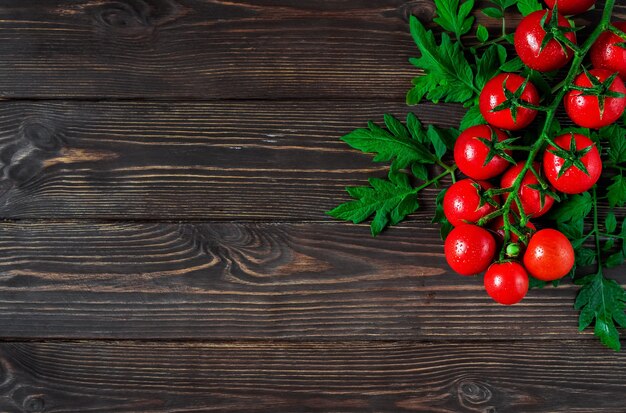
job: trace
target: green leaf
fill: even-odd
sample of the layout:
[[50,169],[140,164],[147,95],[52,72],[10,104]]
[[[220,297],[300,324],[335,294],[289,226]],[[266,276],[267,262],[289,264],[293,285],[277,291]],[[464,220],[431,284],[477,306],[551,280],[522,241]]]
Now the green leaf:
[[478,106],[471,106],[464,116],[461,122],[460,129],[464,130],[472,126],[479,125],[487,123],[482,115]]
[[626,162],[626,130],[620,127],[616,124],[600,130],[600,136],[609,140],[608,151],[609,159],[615,163],[621,163]]
[[531,276],[528,277],[529,281],[529,289],[535,289],[533,288],[540,289],[544,288],[547,284],[547,282],[537,279]]
[[402,178],[398,175],[394,178],[396,182],[375,178],[369,178],[370,187],[351,187],[346,189],[355,200],[344,203],[326,213],[330,216],[355,223],[359,223],[376,214],[371,224],[371,231],[373,236],[378,235],[389,223],[396,224],[408,215],[418,209],[417,195],[415,189],[410,186],[406,175]]
[[624,313],[626,306],[626,293],[618,283],[613,280],[608,279],[599,274],[597,274],[580,279],[577,283],[582,285],[575,302],[575,309],[580,310],[579,323],[579,328],[581,331],[588,327],[595,319],[595,325],[594,332],[604,345],[614,350],[618,351],[621,347],[617,330],[615,325],[616,321],[621,326],[626,321],[626,317]]
[[587,248],[581,248],[575,251],[575,260],[577,266],[585,266],[592,265],[596,260],[596,253],[594,250]]
[[525,66],[519,57],[516,57],[511,60],[503,64],[500,69],[504,72],[515,72],[519,71]]
[[550,216],[558,222],[564,222],[580,220],[587,216],[590,212],[592,207],[592,196],[587,192],[584,193],[570,196],[568,200],[561,203],[558,208],[554,209]]
[[609,212],[606,217],[605,220],[605,228],[607,233],[612,233],[616,230],[617,226],[617,220],[615,215],[613,212]]
[[478,24],[476,32],[476,36],[478,40],[482,43],[485,43],[489,38],[489,33],[486,27],[480,24]]
[[407,128],[411,135],[413,139],[417,141],[422,144],[428,143],[428,139],[425,132],[422,124],[416,116],[412,113],[408,113],[406,123]]
[[411,170],[414,176],[419,179],[425,181],[429,180],[428,179],[428,170],[426,166],[426,165],[419,163],[413,163]]
[[626,201],[626,179],[621,175],[617,175],[612,178],[613,183],[607,187],[607,193],[609,204],[612,208],[616,206],[622,207]]
[[500,72],[500,68],[505,61],[507,53],[505,48],[500,45],[492,45],[487,48],[482,56],[476,56],[476,63],[477,71],[475,81],[475,85],[479,90],[483,88],[487,82]]
[[493,18],[500,19],[503,17],[503,13],[500,9],[491,7],[487,7],[487,8],[482,9],[482,13],[489,17]]
[[624,257],[621,252],[619,252],[609,256],[605,261],[605,264],[607,268],[613,268],[621,265],[624,261]]
[[414,139],[410,139],[408,130],[396,119],[386,115],[385,122],[391,130],[387,131],[373,123],[369,121],[368,128],[357,129],[340,138],[352,147],[367,153],[375,153],[374,162],[393,161],[391,168],[397,170],[405,168],[414,162],[425,163],[433,163],[435,159],[425,146]]
[[537,0],[518,0],[517,5],[518,9],[523,16],[525,16],[535,11],[542,10],[542,6],[540,2]]
[[427,135],[433,145],[437,158],[440,159],[446,154],[447,148],[445,143],[437,131],[433,126],[434,125],[430,125],[427,131]]
[[453,227],[450,223],[445,216],[443,209],[443,200],[447,189],[443,189],[445,190],[440,191],[436,199],[436,208],[435,213],[431,222],[440,224],[440,235],[442,240],[444,240],[453,228]]
[[469,31],[474,21],[474,17],[470,15],[474,5],[474,0],[465,0],[459,5],[459,0],[435,0],[436,11],[437,17],[433,20],[446,30],[455,34],[457,38]]
[[460,43],[452,42],[448,34],[442,33],[440,46],[436,42],[433,32],[426,29],[415,16],[411,16],[410,24],[412,36],[421,53],[420,58],[410,58],[411,63],[426,73],[413,79],[414,88],[407,95],[407,103],[412,104],[419,103],[424,97],[436,103],[440,101],[464,103],[472,98],[478,93],[473,84],[474,73],[464,54]]

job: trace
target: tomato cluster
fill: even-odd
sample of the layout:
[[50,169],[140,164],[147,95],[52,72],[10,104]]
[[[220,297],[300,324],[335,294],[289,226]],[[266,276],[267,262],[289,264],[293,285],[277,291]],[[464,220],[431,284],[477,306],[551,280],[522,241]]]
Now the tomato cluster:
[[[602,174],[602,161],[596,144],[590,137],[580,133],[568,133],[548,137],[535,162],[516,159],[517,151],[529,148],[513,146],[514,134],[532,123],[541,109],[541,94],[530,80],[518,74],[503,72],[486,83],[479,97],[479,110],[488,124],[469,127],[460,134],[454,145],[454,160],[460,171],[468,177],[451,184],[443,197],[443,213],[454,227],[445,240],[445,256],[451,268],[461,275],[483,274],[486,292],[497,302],[508,305],[517,303],[527,294],[530,276],[543,281],[555,281],[569,273],[574,265],[574,250],[566,236],[555,229],[547,228],[538,230],[530,221],[547,213],[559,198],[558,193],[575,194],[585,192],[594,186]],[[590,54],[593,67],[577,76],[565,95],[563,103],[567,114],[575,124],[585,128],[597,129],[611,124],[621,117],[626,107],[626,50],[623,39],[607,31],[593,45]],[[513,45],[525,66],[540,72],[553,71],[567,66],[574,54],[572,47],[576,47],[576,35],[571,22],[563,16],[584,12],[593,5],[594,0],[545,0],[551,10],[541,10],[530,14],[521,21],[515,33]],[[620,30],[626,30],[625,22],[613,24]]]

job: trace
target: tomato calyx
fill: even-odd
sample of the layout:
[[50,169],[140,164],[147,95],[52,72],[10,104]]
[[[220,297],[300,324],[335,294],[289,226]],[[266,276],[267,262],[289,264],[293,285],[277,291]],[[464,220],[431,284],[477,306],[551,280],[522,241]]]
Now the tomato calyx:
[[537,190],[539,193],[540,209],[543,209],[545,205],[545,201],[547,196],[553,198],[555,202],[560,202],[560,198],[558,194],[554,191],[552,191],[549,185],[537,170],[531,165],[529,168],[530,172],[535,176],[538,182],[537,184],[527,184],[526,186],[531,189]]
[[548,148],[547,151],[562,159],[565,161],[558,173],[557,177],[560,178],[566,173],[568,169],[574,166],[587,175],[590,175],[588,170],[581,159],[583,157],[593,149],[593,144],[590,145],[580,150],[577,149],[573,131],[571,134],[570,146],[567,150],[558,145],[553,145],[553,148]]
[[610,90],[610,89],[619,73],[615,72],[603,81],[600,81],[596,76],[592,74],[583,66],[583,70],[585,75],[592,85],[591,87],[580,86],[573,84],[569,86],[569,89],[581,92],[581,96],[594,96],[598,98],[599,108],[601,118],[604,114],[605,102],[607,98],[622,98],[626,97],[626,94]]
[[540,51],[543,51],[550,41],[552,40],[556,41],[566,55],[568,54],[568,48],[574,51],[579,51],[578,46],[565,36],[566,33],[579,31],[582,27],[570,27],[559,26],[559,21],[558,23],[559,16],[557,4],[555,3],[553,10],[544,14],[540,21],[540,25],[546,33],[544,38],[540,47]]
[[479,203],[476,209],[477,212],[481,208],[486,204],[490,205],[497,209],[501,208],[500,207],[499,203],[495,200],[493,195],[489,191],[489,189],[484,189],[481,185],[476,182],[473,182],[472,185],[476,190],[479,198]]
[[510,91],[507,86],[508,77],[504,79],[502,86],[506,100],[489,111],[492,112],[498,112],[503,110],[510,109],[511,115],[513,122],[517,123],[517,112],[519,107],[532,110],[544,110],[545,108],[530,103],[523,99],[522,96],[529,81],[528,77],[525,78],[523,83],[514,91]]
[[[480,141],[487,147],[489,151],[487,156],[483,164],[484,167],[488,165],[494,157],[498,156],[504,159],[510,163],[515,164],[515,160],[506,152],[511,150],[511,144],[520,138],[509,138],[502,141],[498,140],[498,137],[494,129],[490,127],[491,131],[491,135],[490,140],[482,137],[475,138]],[[505,87],[505,94],[507,90]]]
[[623,31],[612,24],[608,26],[608,30],[618,36],[622,39],[624,40],[624,42],[616,43],[613,45],[619,47],[626,49],[626,32]]

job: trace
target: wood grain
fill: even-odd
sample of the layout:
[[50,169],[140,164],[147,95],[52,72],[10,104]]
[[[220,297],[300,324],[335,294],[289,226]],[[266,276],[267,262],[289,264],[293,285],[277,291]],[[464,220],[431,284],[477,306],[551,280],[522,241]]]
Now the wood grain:
[[[1,223],[0,230],[0,330],[4,337],[36,339],[57,338],[208,339],[357,339],[390,340],[397,339],[464,340],[469,338],[496,340],[508,338],[529,339],[569,338],[592,339],[591,333],[578,333],[573,301],[578,288],[570,284],[533,292],[520,304],[512,307],[497,306],[484,292],[480,278],[461,277],[450,272],[442,255],[442,247],[437,228],[408,223],[372,240],[366,227],[344,224],[280,224],[220,223],[205,224],[44,222],[36,223]],[[624,274],[616,270],[612,275],[625,284]]]
[[[434,4],[428,0],[354,0],[305,2],[296,0],[237,0],[233,1],[171,0],[3,0],[0,11],[0,96],[8,98],[54,98],[135,97],[208,99],[241,98],[393,98],[400,103],[409,87],[411,78],[420,72],[407,62],[417,52],[408,32],[408,16],[414,14],[428,24],[434,16]],[[488,26],[498,25],[497,20],[475,13],[480,22]],[[586,15],[579,23],[592,25],[600,11]],[[626,17],[626,6],[618,3],[615,14],[617,19]],[[514,26],[516,19],[512,16],[509,26]]]
[[425,411],[442,413],[519,411],[528,412],[622,412],[626,397],[626,354],[600,353],[596,343],[549,341],[545,342],[513,343],[505,342],[489,344],[470,342],[454,344],[352,342],[348,343],[177,343],[140,344],[130,342],[110,343],[77,342],[59,343],[7,343],[0,345],[1,385],[0,410],[8,412],[197,412],[218,411],[241,412],[404,412]]
[[[344,189],[350,185],[364,185],[370,176],[386,177],[388,165],[371,163],[372,156],[353,150],[338,138],[353,129],[365,126],[368,119],[382,122],[382,113],[392,113],[403,119],[409,109],[402,104],[372,101],[304,102],[263,102],[249,101],[211,103],[97,102],[6,102],[0,106],[0,217],[7,219],[26,218],[185,220],[252,220],[275,221],[330,220],[324,212],[349,199]],[[453,105],[421,105],[413,110],[424,123],[446,127],[458,125],[463,109]],[[421,208],[415,215],[415,219],[430,223],[437,189],[429,188],[421,194]]]
[[[323,212],[348,199],[343,188],[348,185],[364,184],[370,175],[385,177],[387,165],[371,163],[371,156],[361,154],[340,141],[339,137],[355,128],[365,126],[368,119],[382,121],[381,112],[391,112],[403,117],[408,109],[400,103],[370,101],[362,102],[294,102],[153,103],[133,102],[6,102],[0,106],[0,216],[5,218],[192,219],[328,220]],[[451,113],[452,106],[423,105],[415,111],[423,121],[448,126],[460,120],[461,110]],[[424,204],[432,205],[436,190],[428,190]]]

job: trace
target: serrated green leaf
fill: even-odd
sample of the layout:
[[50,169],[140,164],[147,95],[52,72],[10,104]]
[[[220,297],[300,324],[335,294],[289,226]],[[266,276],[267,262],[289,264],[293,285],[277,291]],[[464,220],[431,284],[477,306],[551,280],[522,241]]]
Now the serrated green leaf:
[[460,129],[464,130],[472,126],[486,124],[488,124],[482,115],[478,106],[471,106],[465,114],[461,122]]
[[605,228],[607,233],[612,233],[616,230],[617,226],[617,220],[615,215],[612,211],[607,214],[607,215],[605,219]]
[[620,265],[624,262],[624,257],[621,252],[610,255],[605,261],[605,264],[607,268],[612,268],[616,267]]
[[558,222],[564,222],[580,220],[587,216],[590,212],[592,207],[592,196],[587,192],[584,193],[570,196],[568,200],[561,203],[558,208],[555,208],[549,215]]
[[435,159],[425,146],[413,139],[410,139],[408,131],[399,122],[395,123],[390,117],[386,117],[386,122],[392,125],[394,129],[403,130],[398,134],[394,134],[381,128],[373,123],[369,123],[368,128],[357,129],[340,138],[352,147],[367,153],[372,153],[376,154],[374,161],[381,162],[392,161],[392,170],[398,170],[408,167],[412,162],[427,163],[432,163]]
[[519,57],[516,57],[502,65],[500,69],[504,72],[515,72],[519,71],[523,68],[524,64],[523,63]]
[[350,187],[347,192],[357,200],[346,202],[327,212],[328,215],[339,219],[359,223],[376,214],[371,224],[371,231],[374,236],[378,235],[390,222],[396,224],[418,208],[415,188],[410,187],[408,179],[403,174],[393,175],[394,182],[373,177],[369,179],[370,187]]
[[622,128],[615,124],[601,130],[599,135],[609,141],[608,152],[609,159],[615,163],[622,163],[626,162],[626,129]]
[[530,14],[535,11],[542,10],[542,6],[540,2],[537,0],[518,0],[517,5],[518,9],[523,16],[528,16],[526,15]]
[[617,175],[612,178],[613,183],[607,187],[607,194],[609,202],[610,207],[614,207],[617,206],[622,207],[626,201],[626,179],[621,175]]
[[436,155],[438,159],[442,159],[446,152],[447,152],[447,148],[445,143],[437,131],[433,126],[434,125],[429,125],[429,128],[427,130],[427,135],[435,150]]
[[604,345],[617,351],[620,349],[619,335],[615,326],[615,322],[620,323],[624,321],[624,313],[626,306],[626,293],[618,283],[613,280],[608,279],[598,274],[580,279],[577,283],[582,285],[575,302],[575,308],[581,311],[579,318],[579,328],[581,331],[586,328],[595,320],[594,332]]
[[482,56],[476,55],[476,63],[477,71],[475,81],[476,87],[480,90],[484,87],[487,82],[500,72],[501,65],[506,59],[506,49],[500,45],[490,45],[484,52]]
[[409,132],[412,138],[422,144],[429,142],[422,124],[419,120],[414,114],[410,112],[407,116],[406,125]]
[[575,251],[575,257],[576,265],[581,266],[585,266],[592,265],[596,260],[596,253],[594,250],[587,248],[580,248]]
[[497,8],[492,7],[488,7],[483,9],[482,8],[482,13],[489,17],[493,18],[500,19],[504,16],[501,10]]
[[482,43],[485,43],[489,38],[489,33],[486,27],[480,24],[478,24],[476,32],[476,36],[478,40]]
[[419,163],[413,163],[411,170],[414,176],[419,179],[425,181],[429,180],[428,179],[428,170],[426,166],[426,165]]
[[455,34],[457,38],[469,31],[474,21],[474,17],[469,15],[471,12],[474,5],[474,0],[465,0],[459,6],[459,0],[435,0],[435,4],[437,17],[433,20],[446,30]]
[[389,114],[384,114],[384,122],[388,130],[394,135],[404,140],[409,140],[410,138],[409,133],[406,127],[397,119]]
[[409,62],[426,72],[423,76],[416,77],[413,81],[414,87],[407,95],[407,101],[411,104],[419,103],[424,97],[436,103],[439,101],[464,103],[475,96],[477,92],[473,85],[473,71],[464,54],[460,43],[452,42],[448,34],[442,32],[440,45],[436,43],[433,32],[426,29],[415,16],[411,16],[410,23],[411,33],[414,40],[421,53],[420,58],[411,58]]

